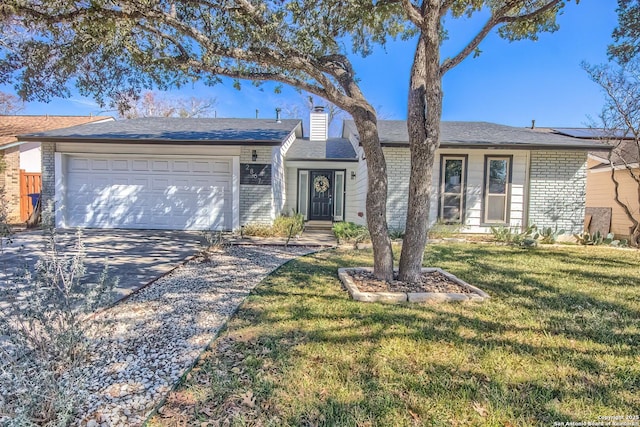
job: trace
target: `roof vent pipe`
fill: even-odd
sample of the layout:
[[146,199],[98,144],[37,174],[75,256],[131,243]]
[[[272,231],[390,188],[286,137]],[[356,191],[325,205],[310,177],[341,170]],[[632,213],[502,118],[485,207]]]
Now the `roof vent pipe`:
[[277,108],[275,109],[276,113],[276,123],[282,123],[280,118],[281,108]]
[[531,129],[535,129],[535,119],[532,119],[531,122]]

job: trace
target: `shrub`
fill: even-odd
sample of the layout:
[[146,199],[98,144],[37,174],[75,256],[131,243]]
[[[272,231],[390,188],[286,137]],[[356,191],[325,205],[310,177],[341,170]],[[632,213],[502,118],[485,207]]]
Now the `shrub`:
[[577,243],[583,245],[607,245],[619,247],[624,247],[628,246],[628,241],[624,239],[620,240],[616,240],[613,233],[608,233],[605,237],[600,231],[596,231],[596,232],[592,234],[588,232],[584,232],[579,234],[573,234],[574,238],[575,238]]
[[390,238],[390,239],[394,240],[399,239],[403,239],[405,234],[405,231],[401,229],[390,229],[388,233]]
[[495,227],[490,227],[491,232],[495,241],[498,242],[510,245],[521,246],[529,248],[537,246],[537,235],[533,236],[536,229],[536,225],[532,225],[523,230],[518,227],[507,227],[503,226]]
[[106,267],[97,285],[90,287],[82,280],[85,272],[84,263],[84,246],[79,232],[73,250],[66,253],[60,253],[53,228],[48,228],[44,255],[36,262],[34,274],[27,272],[20,277],[15,277],[5,286],[0,286],[0,300],[7,303],[0,306],[0,326],[4,339],[0,346],[0,425],[71,425],[79,403],[86,398],[86,379],[83,369],[90,356],[89,322],[84,321],[89,313],[109,302],[111,283],[107,280]]
[[355,244],[369,240],[370,240],[370,236],[369,231],[366,226],[356,224],[352,222],[338,222],[333,225],[332,230],[337,239],[339,243],[347,242],[351,242]]
[[294,214],[290,216],[282,215],[275,219],[272,225],[253,223],[245,225],[242,230],[243,235],[262,237],[291,237],[301,234],[304,228],[304,218],[302,214]]
[[543,228],[537,232],[534,238],[540,238],[540,243],[545,244],[551,244],[556,243],[558,236],[565,234],[565,230],[558,230],[556,225],[555,231],[551,229],[551,227]]

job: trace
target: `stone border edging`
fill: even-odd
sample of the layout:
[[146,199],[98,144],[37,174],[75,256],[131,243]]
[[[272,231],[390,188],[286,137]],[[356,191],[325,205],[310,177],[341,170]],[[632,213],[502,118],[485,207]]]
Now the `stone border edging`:
[[352,268],[338,268],[338,276],[353,299],[358,301],[367,302],[378,302],[396,304],[406,302],[461,302],[465,301],[482,302],[490,298],[489,295],[480,289],[465,282],[454,275],[439,268],[422,268],[422,272],[437,272],[444,275],[450,280],[467,289],[474,292],[470,294],[452,293],[416,292],[363,292],[359,290],[349,274],[352,271],[363,270],[371,272],[374,269],[370,267],[356,267]]

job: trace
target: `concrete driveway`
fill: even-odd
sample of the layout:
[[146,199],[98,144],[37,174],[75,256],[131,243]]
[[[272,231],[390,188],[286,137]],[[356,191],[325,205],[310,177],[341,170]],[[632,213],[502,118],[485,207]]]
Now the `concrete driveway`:
[[[203,248],[200,243],[201,232],[150,230],[109,230],[83,229],[81,238],[85,248],[85,257],[86,276],[82,279],[89,283],[96,283],[107,262],[109,277],[119,280],[115,290],[114,301],[130,293],[173,268],[186,258]],[[43,254],[46,239],[42,230],[19,232],[13,236],[13,242],[4,247],[0,256],[0,286],[6,286],[13,276],[33,268],[38,258]],[[76,230],[56,230],[56,240],[58,249],[64,256],[75,253]]]

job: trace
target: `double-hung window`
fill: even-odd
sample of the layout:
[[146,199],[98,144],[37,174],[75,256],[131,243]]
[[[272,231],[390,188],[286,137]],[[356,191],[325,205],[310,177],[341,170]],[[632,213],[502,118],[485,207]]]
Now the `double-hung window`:
[[487,224],[509,224],[509,218],[510,194],[512,156],[485,156],[485,178],[483,196],[483,222]]
[[440,195],[439,206],[439,219],[444,222],[449,223],[462,223],[464,215],[466,164],[466,156],[445,156],[441,157]]

